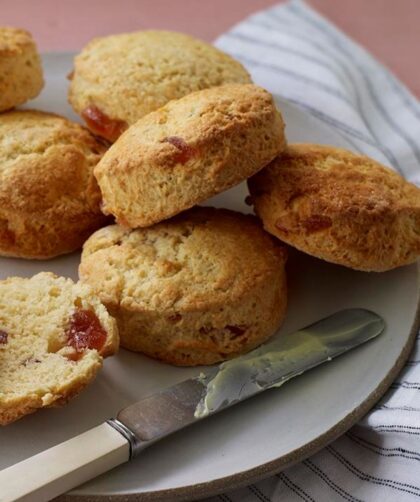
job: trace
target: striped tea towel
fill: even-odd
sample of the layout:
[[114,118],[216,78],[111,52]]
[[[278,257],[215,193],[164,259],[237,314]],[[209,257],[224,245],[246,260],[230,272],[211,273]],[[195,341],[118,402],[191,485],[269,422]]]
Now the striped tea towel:
[[[412,182],[420,184],[420,104],[392,74],[363,49],[300,0],[294,0],[251,16],[218,39],[216,45],[242,62],[250,72],[255,82],[300,107],[332,127],[352,144],[354,149],[371,156],[395,169]],[[342,437],[311,458],[271,478],[236,491],[208,499],[208,502],[277,502],[314,502],[349,501],[388,502],[420,500],[420,336],[405,368],[381,402],[357,425]]]

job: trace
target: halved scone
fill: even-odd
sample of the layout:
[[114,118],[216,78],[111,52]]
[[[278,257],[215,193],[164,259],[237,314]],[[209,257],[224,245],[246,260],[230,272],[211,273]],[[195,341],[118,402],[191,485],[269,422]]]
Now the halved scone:
[[16,277],[9,278],[0,282],[0,424],[5,425],[35,411],[40,408],[64,404],[72,397],[78,394],[95,376],[102,365],[103,358],[113,354],[118,350],[119,338],[115,321],[93,293],[90,287],[50,273],[42,272],[29,279]]

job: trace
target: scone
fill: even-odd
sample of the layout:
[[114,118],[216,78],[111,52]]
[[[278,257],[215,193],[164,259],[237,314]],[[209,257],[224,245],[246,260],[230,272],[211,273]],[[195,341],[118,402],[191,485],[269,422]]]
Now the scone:
[[35,98],[40,92],[44,85],[41,62],[35,43],[30,33],[21,29],[9,27],[0,27],[0,112],[24,103],[30,99]]
[[119,138],[106,153],[94,172],[100,186],[103,198],[103,210],[114,215],[120,224],[133,228],[147,226],[168,218],[207,199],[239,183],[261,169],[285,147],[284,124],[271,95],[261,88],[251,84],[231,84],[196,92],[178,100],[172,101],[162,108],[142,118]]
[[0,255],[39,259],[48,258],[80,248],[88,236],[108,221],[100,210],[101,195],[93,174],[93,168],[101,157],[105,149],[88,131],[79,125],[56,115],[35,111],[12,111],[0,115]]
[[175,365],[190,366],[215,363],[249,351],[269,338],[281,324],[285,314],[287,298],[285,269],[286,253],[283,247],[264,231],[255,217],[223,209],[196,207],[170,220],[145,229],[128,230],[116,225],[106,227],[98,231],[85,243],[79,273],[81,281],[91,285],[110,312],[117,320],[122,346]]
[[365,156],[357,155],[345,150],[328,146],[305,144],[297,144],[290,146],[267,167],[248,181],[254,209],[263,222],[265,229],[286,243],[318,258],[362,271],[384,271],[414,262],[420,255],[420,190],[390,169]]
[[248,83],[252,80],[241,64],[211,45],[184,34],[164,31],[144,31],[97,38],[90,42],[75,59],[69,92],[69,100],[75,111],[84,118],[89,128],[96,134],[113,142],[129,126],[145,115],[165,105],[168,101],[182,97],[194,91],[229,83]]
[[0,282],[0,425],[5,425],[41,408],[65,404],[71,398],[79,393],[94,377],[102,365],[102,358],[113,354],[118,350],[118,333],[115,321],[109,314],[89,287],[49,273],[41,273],[29,279],[14,277]]

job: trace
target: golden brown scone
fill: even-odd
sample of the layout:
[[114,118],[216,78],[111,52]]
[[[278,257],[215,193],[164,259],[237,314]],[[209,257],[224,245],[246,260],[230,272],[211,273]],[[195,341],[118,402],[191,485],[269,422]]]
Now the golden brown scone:
[[215,363],[249,351],[263,342],[275,332],[284,318],[287,299],[285,269],[286,253],[283,247],[264,231],[255,217],[223,209],[196,207],[170,220],[145,229],[130,230],[116,225],[106,227],[98,231],[85,243],[79,273],[81,280],[91,285],[110,312],[117,319],[122,346],[175,365],[190,366]]
[[88,236],[108,221],[100,210],[100,192],[93,174],[93,168],[101,157],[105,149],[88,131],[79,125],[56,115],[35,111],[12,111],[0,115],[0,255],[39,259],[48,258],[80,248]]
[[284,124],[270,94],[261,88],[251,84],[231,84],[196,92],[175,101],[141,119],[120,137],[118,141],[110,148],[94,171],[101,189],[104,203],[103,210],[116,216],[119,223],[132,228],[147,226],[168,218],[202,201],[239,183],[262,168],[285,147]]
[[287,150],[248,182],[255,211],[263,221],[265,229],[285,242],[307,253],[330,262],[365,271],[384,271],[414,262],[420,255],[420,190],[390,169],[365,156],[354,154],[346,150],[323,145],[297,144],[289,146]]
[[185,34],[163,31],[145,31],[109,36],[92,40],[75,59],[74,71],[70,77],[69,100],[75,111],[84,118],[88,126],[94,133],[102,136],[110,141],[115,141],[124,130],[142,117],[166,104],[170,100],[180,98],[194,91],[229,83],[248,83],[252,80],[241,64],[223,52],[208,44]]
[[78,394],[95,376],[102,365],[103,357],[110,356],[118,350],[119,339],[115,320],[109,314],[89,287],[50,273],[41,273],[29,279],[15,277],[0,281],[0,425],[5,425],[41,408],[64,404],[72,397]]
[[42,72],[41,61],[34,41],[30,33],[21,29],[9,27],[0,27],[0,112],[24,103],[38,95],[42,89],[44,84]]

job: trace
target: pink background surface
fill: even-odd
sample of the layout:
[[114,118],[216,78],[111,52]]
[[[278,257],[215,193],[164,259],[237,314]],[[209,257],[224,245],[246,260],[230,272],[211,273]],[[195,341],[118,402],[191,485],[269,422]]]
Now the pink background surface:
[[[277,3],[278,0],[55,0],[0,0],[0,25],[9,25],[23,27],[30,30],[35,36],[41,51],[78,50],[88,41],[95,36],[134,30],[155,28],[182,31],[210,41],[234,24],[253,12]],[[419,49],[420,45],[420,0],[309,0],[310,4],[332,20],[342,29],[366,47],[396,73],[416,95],[420,97]]]

